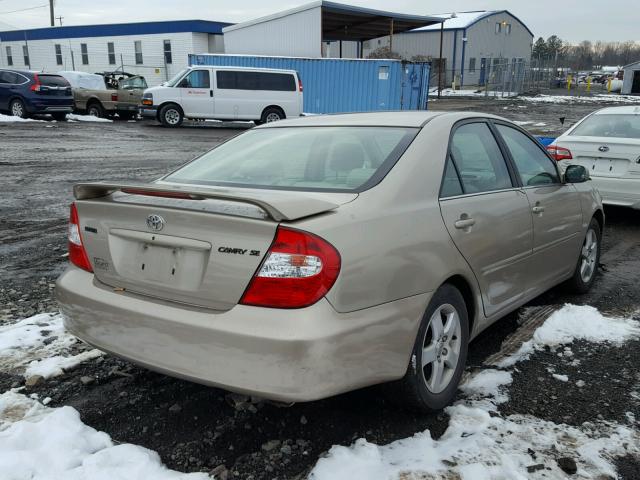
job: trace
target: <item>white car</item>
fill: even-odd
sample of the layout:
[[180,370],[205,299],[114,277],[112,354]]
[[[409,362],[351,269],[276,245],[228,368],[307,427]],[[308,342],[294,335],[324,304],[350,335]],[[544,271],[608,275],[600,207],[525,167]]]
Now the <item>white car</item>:
[[587,116],[559,137],[547,148],[552,156],[560,163],[561,169],[569,164],[582,165],[587,169],[605,204],[629,207],[640,209],[640,106],[606,107]]
[[183,70],[172,79],[159,86],[147,89],[143,94],[140,112],[142,116],[155,118],[167,127],[178,127],[185,118],[196,119],[212,119],[238,121],[254,121],[258,123],[266,123],[302,115],[303,89],[298,73],[293,70],[263,69],[257,68],[192,66]]

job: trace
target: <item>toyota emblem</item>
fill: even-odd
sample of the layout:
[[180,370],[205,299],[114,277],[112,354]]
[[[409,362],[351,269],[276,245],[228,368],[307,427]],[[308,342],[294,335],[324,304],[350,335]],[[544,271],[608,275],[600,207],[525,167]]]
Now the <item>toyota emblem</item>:
[[147,225],[151,230],[158,231],[162,230],[166,222],[165,221],[161,216],[156,214],[152,214],[147,217],[146,222]]
[[601,152],[607,152],[609,151],[609,147],[607,146],[602,146],[597,149]]

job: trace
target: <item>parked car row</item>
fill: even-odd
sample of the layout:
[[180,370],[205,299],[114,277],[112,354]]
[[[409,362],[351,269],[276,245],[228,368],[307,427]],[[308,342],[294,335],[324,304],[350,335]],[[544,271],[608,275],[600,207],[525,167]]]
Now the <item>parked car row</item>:
[[[179,127],[185,119],[210,119],[240,121],[253,121],[258,124],[301,116],[303,108],[303,92],[302,81],[296,71],[237,67],[190,67],[181,71],[170,80],[157,87],[148,88],[144,77],[122,72],[104,72],[97,74],[69,71],[50,74],[13,70],[0,70],[0,109],[21,117],[37,114],[52,113],[56,119],[64,120],[66,113],[74,111],[100,117],[117,116],[126,119],[133,118],[140,113],[143,117],[156,119],[166,127]],[[51,105],[53,95],[57,103]]]

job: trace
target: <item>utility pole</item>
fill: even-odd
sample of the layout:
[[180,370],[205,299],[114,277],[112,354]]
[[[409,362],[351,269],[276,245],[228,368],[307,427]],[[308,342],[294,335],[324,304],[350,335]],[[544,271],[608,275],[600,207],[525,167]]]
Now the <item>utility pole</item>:
[[441,97],[442,85],[442,77],[443,57],[442,59],[443,53],[443,48],[444,26],[444,19],[441,24],[440,35],[440,49],[439,53],[438,74],[438,99],[442,98]]
[[50,20],[50,24],[52,27],[55,26],[55,22],[54,5],[54,0],[49,0]]

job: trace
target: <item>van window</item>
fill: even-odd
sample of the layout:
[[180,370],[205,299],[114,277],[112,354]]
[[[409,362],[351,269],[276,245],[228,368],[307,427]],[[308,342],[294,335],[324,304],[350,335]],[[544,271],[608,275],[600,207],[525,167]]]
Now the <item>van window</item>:
[[295,77],[291,74],[262,72],[234,71],[216,71],[217,89],[256,90],[279,91],[296,91]]
[[193,70],[179,83],[178,87],[183,88],[210,88],[210,76],[208,70]]

